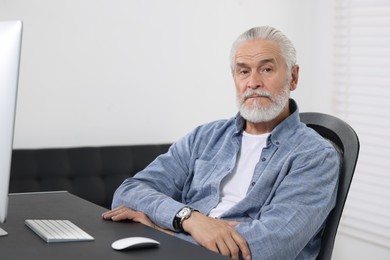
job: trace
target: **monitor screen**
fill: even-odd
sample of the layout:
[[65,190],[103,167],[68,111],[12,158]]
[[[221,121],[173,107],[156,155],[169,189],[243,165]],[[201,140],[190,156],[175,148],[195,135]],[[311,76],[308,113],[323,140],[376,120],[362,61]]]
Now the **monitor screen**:
[[[22,21],[0,21],[0,127],[0,210],[0,222],[2,223],[6,220],[8,208],[8,198],[11,160],[13,144],[13,138],[17,90],[19,69],[21,45],[22,25]],[[2,230],[0,230],[2,234],[7,234]]]

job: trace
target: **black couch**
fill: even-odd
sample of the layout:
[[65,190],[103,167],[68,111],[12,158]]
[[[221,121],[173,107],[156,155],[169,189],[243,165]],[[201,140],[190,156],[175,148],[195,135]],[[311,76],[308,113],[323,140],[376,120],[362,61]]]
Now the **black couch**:
[[66,190],[80,197],[102,206],[106,208],[110,208],[113,194],[116,188],[127,178],[135,174],[144,168],[159,155],[166,152],[169,148],[170,144],[153,144],[149,145],[138,145],[116,146],[60,148],[28,149],[14,149],[12,156],[10,184],[10,193],[52,191]]

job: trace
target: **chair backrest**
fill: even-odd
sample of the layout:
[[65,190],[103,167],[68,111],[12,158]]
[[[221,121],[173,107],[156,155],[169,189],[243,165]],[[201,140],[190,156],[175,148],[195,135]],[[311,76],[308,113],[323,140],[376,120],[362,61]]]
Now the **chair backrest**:
[[335,239],[340,220],[347,196],[353,176],[358,158],[359,150],[360,146],[358,136],[350,125],[338,118],[330,115],[313,112],[300,113],[300,118],[303,123],[312,128],[322,136],[331,141],[335,148],[339,151],[342,158],[342,166],[340,172],[337,199],[335,207],[329,215],[324,228],[321,247],[317,260],[330,260],[331,258]]

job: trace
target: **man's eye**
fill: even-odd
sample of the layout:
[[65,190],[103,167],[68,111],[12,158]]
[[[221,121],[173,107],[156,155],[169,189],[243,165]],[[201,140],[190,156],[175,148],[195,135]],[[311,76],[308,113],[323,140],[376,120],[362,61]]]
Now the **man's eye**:
[[264,68],[263,71],[264,72],[271,72],[274,70],[272,68],[266,67],[268,68]]
[[248,74],[250,72],[247,70],[241,70],[240,69],[239,74],[244,75]]

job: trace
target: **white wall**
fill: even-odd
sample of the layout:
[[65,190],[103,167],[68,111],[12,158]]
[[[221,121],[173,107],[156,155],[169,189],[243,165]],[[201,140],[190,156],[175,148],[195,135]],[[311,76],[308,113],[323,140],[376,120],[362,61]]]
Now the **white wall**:
[[314,26],[313,2],[309,0],[290,1],[228,0],[220,1],[198,0],[185,1],[179,0],[82,0],[33,0],[0,0],[0,19],[22,19],[24,23],[24,33],[14,147],[18,148],[124,144],[173,142],[199,124],[217,119],[231,117],[236,113],[233,84],[229,69],[229,53],[232,42],[239,33],[253,26],[269,24],[281,29],[291,38],[296,45],[301,72],[299,88],[293,95],[301,105],[301,110],[311,110],[328,111],[329,101],[322,95],[317,95],[315,69],[313,65],[314,39],[312,30]]
[[[63,147],[89,145],[137,144],[173,142],[199,124],[213,120],[233,116],[236,112],[234,97],[234,89],[229,70],[229,54],[231,43],[239,33],[251,27],[264,24],[273,25],[287,34],[296,45],[301,72],[298,89],[292,95],[300,104],[301,111],[319,111],[331,113],[332,68],[331,51],[332,45],[333,1],[289,0],[265,1],[261,0],[88,0],[0,0],[0,20],[19,19],[24,20],[24,34],[14,148]],[[333,259],[339,260],[346,259],[390,259],[388,250],[338,234]]]
[[335,246],[333,251],[333,255],[332,260],[365,260],[369,259],[376,260],[390,260],[390,248],[388,247],[386,248],[382,246],[378,245],[356,238],[338,232],[336,237]]

